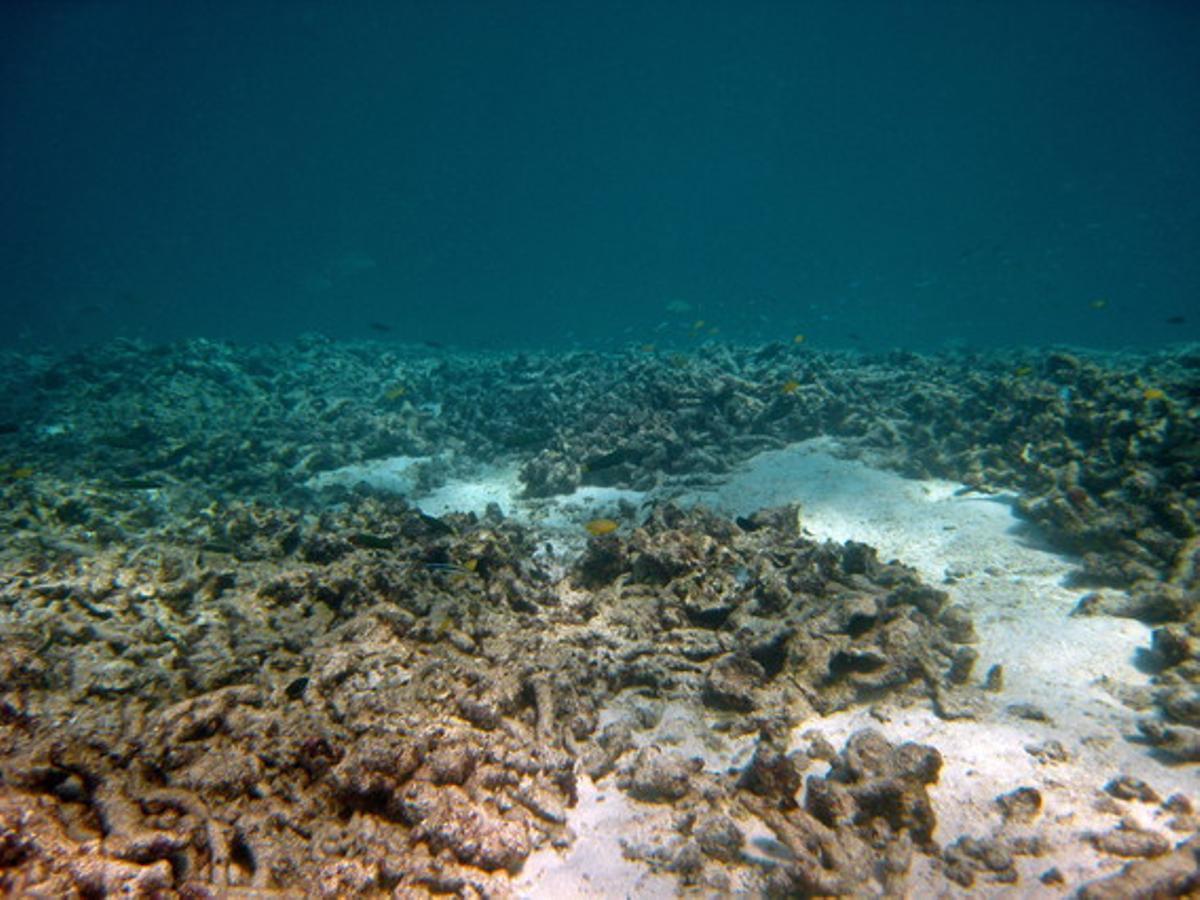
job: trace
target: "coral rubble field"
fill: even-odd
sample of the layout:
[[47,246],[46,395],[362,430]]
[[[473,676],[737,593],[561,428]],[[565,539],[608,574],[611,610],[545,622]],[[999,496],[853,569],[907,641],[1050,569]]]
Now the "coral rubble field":
[[[588,831],[579,811],[598,789],[647,827],[631,829],[617,855],[643,889],[709,896],[968,894],[1173,896],[1200,889],[1200,825],[1193,791],[1156,792],[1148,771],[1194,778],[1200,747],[1200,349],[1102,355],[1069,350],[877,355],[823,353],[783,344],[670,352],[473,353],[307,337],[288,345],[245,347],[199,340],[162,347],[119,341],[69,356],[6,353],[0,379],[0,523],[0,892],[36,896],[537,896],[532,870],[576,855]],[[1028,538],[1069,557],[1076,617],[1145,623],[1131,683],[1106,685],[1130,727],[1067,735],[1028,751],[1044,769],[1079,743],[1116,743],[1146,761],[1146,771],[1099,772],[1072,809],[1046,803],[1046,787],[1012,782],[974,833],[938,827],[955,819],[938,790],[959,776],[953,748],[884,734],[907,710],[974,725],[1045,715],[1035,704],[1004,710],[1004,667],[977,665],[988,649],[952,572],[942,582],[857,540],[823,541],[807,530],[805,508],[785,501],[733,515],[685,502],[757,459],[816,437],[836,438],[839,453],[913,479],[949,479],[973,497],[1011,496]],[[435,510],[422,500],[498,465],[512,472],[511,502]],[[598,518],[551,526],[552,511],[585,494],[613,498]],[[704,748],[662,738],[664,713],[691,715]],[[331,476],[392,459],[393,489]],[[867,711],[869,722],[833,740],[823,721]],[[575,896],[605,895],[576,871]]]

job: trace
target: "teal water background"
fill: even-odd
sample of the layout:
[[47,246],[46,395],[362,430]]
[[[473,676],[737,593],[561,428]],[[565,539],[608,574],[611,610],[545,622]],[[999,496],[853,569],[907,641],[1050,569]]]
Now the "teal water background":
[[801,333],[812,346],[926,349],[1007,345],[1155,346],[1200,336],[1200,4],[1191,2],[645,2],[78,2],[0,4],[0,341],[20,346],[75,345],[122,335],[156,341],[193,336],[273,341],[316,329],[332,336],[424,341],[469,348],[644,344],[683,348],[704,340],[788,340]]

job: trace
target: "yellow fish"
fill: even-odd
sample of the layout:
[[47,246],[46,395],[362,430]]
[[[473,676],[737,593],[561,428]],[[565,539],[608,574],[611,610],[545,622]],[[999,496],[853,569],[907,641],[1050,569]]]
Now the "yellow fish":
[[1108,300],[1103,298],[1092,300],[1089,306],[1096,310],[1104,310],[1108,305]]
[[1034,370],[1032,366],[1028,365],[1021,365],[1015,369],[1013,373],[1015,377],[1022,378],[1026,377],[1033,373]]
[[795,393],[801,385],[799,381],[793,379],[785,382],[781,387],[780,392],[785,395],[791,395]]
[[394,402],[406,396],[407,392],[407,387],[402,384],[396,384],[387,390],[384,395],[384,399],[390,402]]
[[619,523],[615,520],[607,518],[596,518],[584,524],[584,529],[594,536],[602,536],[616,531],[619,527]]
[[1159,401],[1167,399],[1164,391],[1158,388],[1148,388],[1143,391],[1143,398],[1147,401]]
[[794,335],[792,339],[792,343],[798,345],[804,343],[806,339],[806,335],[799,333]]

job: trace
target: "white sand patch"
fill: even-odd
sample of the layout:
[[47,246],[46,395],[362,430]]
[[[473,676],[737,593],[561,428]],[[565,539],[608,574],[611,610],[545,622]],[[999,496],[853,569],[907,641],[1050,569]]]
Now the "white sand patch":
[[382,459],[370,460],[319,473],[308,480],[304,485],[313,489],[341,486],[352,488],[360,484],[364,484],[374,489],[404,495],[411,493],[415,488],[421,468],[431,463],[434,457],[395,456]]
[[513,885],[520,897],[577,900],[585,898],[634,897],[653,900],[676,897],[675,877],[653,874],[642,864],[624,859],[621,840],[635,839],[657,826],[657,810],[641,811],[608,778],[599,787],[581,775],[578,789],[579,801],[570,813],[570,826],[576,836],[572,846],[563,853],[548,849],[531,855]]
[[495,504],[505,516],[512,515],[517,506],[520,489],[518,477],[519,467],[515,462],[500,465],[483,467],[471,479],[454,479],[427,493],[418,495],[412,499],[422,511],[431,516],[442,516],[452,512],[472,512],[482,516],[490,504]]
[[523,486],[519,479],[519,463],[510,463],[482,468],[470,479],[453,479],[429,493],[415,495],[412,500],[425,514],[441,516],[451,512],[473,512],[482,516],[490,504],[495,504],[506,518],[537,529],[540,545],[550,547],[550,556],[542,561],[561,574],[566,561],[572,559],[583,550],[589,535],[583,525],[595,518],[606,517],[620,520],[622,507],[639,507],[648,496],[641,492],[612,488],[584,486],[569,494],[546,498],[526,498],[522,496]]
[[520,463],[514,460],[492,465],[481,465],[467,476],[450,478],[433,490],[421,491],[420,479],[425,468],[436,462],[438,458],[397,456],[354,464],[318,474],[306,482],[306,486],[316,490],[334,486],[353,487],[364,484],[374,489],[401,495],[427,514],[433,516],[472,512],[482,517],[490,506],[496,506],[505,517],[537,529],[541,544],[550,546],[550,558],[546,562],[554,569],[562,570],[564,560],[572,558],[582,551],[589,536],[583,525],[592,520],[603,517],[621,521],[625,509],[642,507],[648,496],[645,492],[606,487],[582,486],[570,494],[544,498],[527,498],[523,496],[524,487],[519,478]]

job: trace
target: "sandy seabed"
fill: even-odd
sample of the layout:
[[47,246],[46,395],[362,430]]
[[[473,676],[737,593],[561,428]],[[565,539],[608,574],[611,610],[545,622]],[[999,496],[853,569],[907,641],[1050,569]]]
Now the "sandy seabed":
[[822,355],[774,345],[665,354],[470,355],[307,339],[289,347],[241,348],[201,341],[160,349],[119,342],[90,354],[10,358],[0,432],[6,542],[0,564],[0,885],[11,894],[237,896],[620,896],[725,895],[1178,896],[1200,884],[1194,782],[1200,751],[1196,441],[1198,356],[1186,349],[1148,357],[1035,351],[938,357]]

